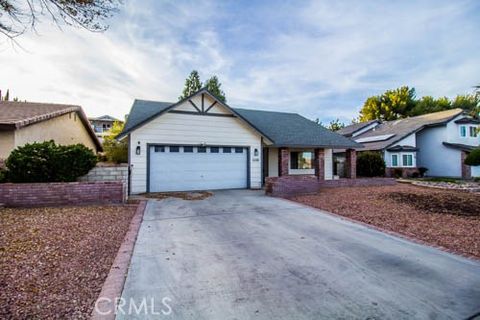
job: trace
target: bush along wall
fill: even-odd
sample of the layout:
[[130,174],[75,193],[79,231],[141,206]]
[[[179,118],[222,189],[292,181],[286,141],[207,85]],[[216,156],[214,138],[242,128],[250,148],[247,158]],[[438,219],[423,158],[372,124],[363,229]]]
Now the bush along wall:
[[30,182],[73,182],[79,177],[88,173],[97,163],[97,158],[93,151],[81,144],[69,145],[68,146],[58,145],[53,140],[39,143],[26,144],[13,150],[5,163],[6,164],[5,179],[9,182],[15,182],[19,183]]
[[377,152],[371,152],[367,151],[358,153],[357,158],[357,176],[362,177],[380,177],[385,175],[385,163],[383,158],[381,154]]

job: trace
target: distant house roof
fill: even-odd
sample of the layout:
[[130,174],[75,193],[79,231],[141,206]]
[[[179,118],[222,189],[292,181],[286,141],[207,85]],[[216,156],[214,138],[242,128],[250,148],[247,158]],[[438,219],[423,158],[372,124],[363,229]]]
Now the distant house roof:
[[349,137],[350,137],[357,132],[373,123],[378,123],[381,121],[377,120],[372,120],[365,122],[361,122],[349,125],[335,132],[344,136]]
[[96,117],[90,117],[89,120],[92,121],[102,121],[109,122],[122,121],[109,115],[102,115],[104,116]]
[[389,147],[394,144],[412,134],[426,127],[441,125],[445,124],[462,113],[463,109],[455,109],[432,113],[398,120],[384,122],[379,124],[373,129],[359,135],[353,139],[363,144],[365,147],[359,150],[382,150]]
[[[231,108],[224,104],[228,108],[241,119],[251,126],[257,131],[273,142],[275,146],[323,147],[357,148],[361,147],[361,145],[343,136],[330,131],[315,123],[295,113],[289,113],[255,110],[241,109]],[[135,99],[123,131],[117,138],[122,138],[132,131],[149,121],[179,104],[179,103],[139,100]],[[203,91],[209,94],[204,88],[195,94]]]
[[24,102],[2,101],[0,103],[0,131],[16,130],[26,126],[51,119],[71,112],[75,112],[77,113],[85,128],[96,145],[98,150],[102,150],[101,144],[95,135],[85,114],[80,106],[62,104],[42,103]]

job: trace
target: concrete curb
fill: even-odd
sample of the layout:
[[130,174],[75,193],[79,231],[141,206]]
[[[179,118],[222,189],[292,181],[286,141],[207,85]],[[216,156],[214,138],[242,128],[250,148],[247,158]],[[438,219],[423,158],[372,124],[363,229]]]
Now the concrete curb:
[[358,220],[335,213],[318,208],[287,198],[282,197],[279,199],[282,199],[311,209],[315,209],[319,211],[324,214],[327,214],[340,219],[364,226],[364,227],[387,234],[388,235],[412,242],[413,243],[429,247],[451,254],[476,262],[480,262],[480,258],[476,256],[468,254],[460,253],[456,251],[439,245],[433,244],[411,236],[382,228],[375,225],[366,223]]
[[111,320],[115,319],[115,306],[116,302],[121,296],[128,271],[129,266],[134,247],[143,217],[147,202],[141,200],[132,219],[128,230],[111,267],[108,275],[102,287],[102,289],[96,301],[91,317],[92,320]]

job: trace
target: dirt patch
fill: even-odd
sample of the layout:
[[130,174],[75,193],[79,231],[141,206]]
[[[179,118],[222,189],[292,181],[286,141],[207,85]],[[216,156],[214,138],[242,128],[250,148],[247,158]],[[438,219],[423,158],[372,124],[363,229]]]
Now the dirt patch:
[[293,197],[292,200],[331,212],[378,227],[382,229],[392,231],[433,245],[442,247],[460,254],[480,258],[480,199],[478,194],[447,190],[433,189],[404,184],[400,184],[395,186],[323,189],[319,194]]
[[0,209],[0,319],[86,319],[90,317],[94,304],[125,235],[136,207],[131,205],[121,206],[100,206],[18,209],[6,208]]
[[468,194],[468,195],[451,192],[448,195],[443,193],[437,193],[433,192],[429,194],[405,192],[394,193],[386,194],[386,196],[395,201],[406,204],[409,204],[420,210],[436,214],[448,214],[466,216],[480,216],[480,211],[479,194]]
[[172,197],[177,198],[179,198],[185,200],[203,200],[212,196],[211,192],[204,191],[201,191],[197,192],[167,192],[149,193],[141,194],[141,196],[147,198],[160,199],[164,199]]

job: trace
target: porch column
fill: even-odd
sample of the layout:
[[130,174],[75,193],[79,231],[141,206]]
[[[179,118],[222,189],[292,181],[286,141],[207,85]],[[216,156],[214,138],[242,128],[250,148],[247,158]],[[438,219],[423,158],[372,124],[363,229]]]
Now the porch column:
[[345,174],[346,178],[355,179],[356,177],[356,150],[352,149],[347,149],[346,152],[345,170]]
[[462,179],[471,179],[471,167],[465,164],[464,162],[466,158],[468,155],[468,153],[464,151],[462,151],[461,154],[461,169]]
[[278,151],[279,152],[278,159],[279,164],[278,167],[278,175],[281,176],[285,176],[289,174],[289,159],[290,153],[288,148],[279,148]]
[[323,149],[318,148],[314,150],[314,164],[315,174],[318,180],[324,180],[325,178],[325,153],[324,149]]

